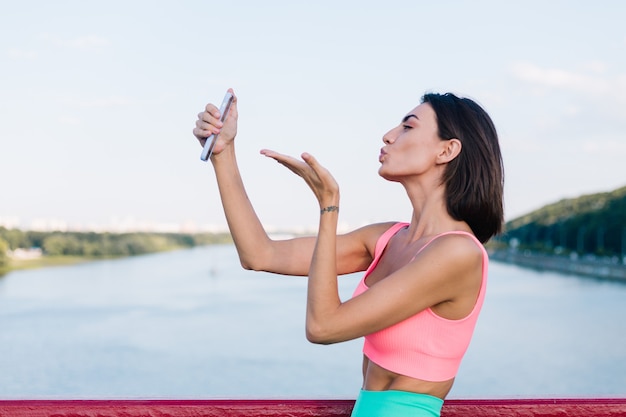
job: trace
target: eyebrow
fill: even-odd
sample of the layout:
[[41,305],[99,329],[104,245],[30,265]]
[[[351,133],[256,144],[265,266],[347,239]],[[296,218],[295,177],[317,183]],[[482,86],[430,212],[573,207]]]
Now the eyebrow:
[[410,114],[406,116],[402,119],[402,123],[404,123],[408,121],[409,119],[413,117],[414,118],[418,120],[419,122],[419,118],[416,115],[412,114]]

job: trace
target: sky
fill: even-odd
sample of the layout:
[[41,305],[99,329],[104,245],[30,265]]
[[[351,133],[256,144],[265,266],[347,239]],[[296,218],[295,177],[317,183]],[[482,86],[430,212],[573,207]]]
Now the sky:
[[11,1],[1,0],[0,27],[0,223],[23,228],[63,225],[73,228],[122,227],[225,228],[225,222],[211,164],[200,160],[201,147],[191,133],[197,116],[208,102],[219,104],[227,88],[233,87],[239,101],[238,161],[249,196],[262,222],[271,230],[292,230],[317,226],[318,204],[306,184],[283,167],[258,154],[263,147],[294,155],[310,152],[333,173],[341,188],[341,227],[349,229],[374,221],[409,220],[412,211],[402,187],[378,177],[378,157],[383,135],[417,105],[424,92],[451,92],[474,99],[489,112],[498,130],[505,166],[505,213],[507,221],[560,199],[613,190],[626,184],[626,2],[540,1],[509,2],[495,1],[249,1]]

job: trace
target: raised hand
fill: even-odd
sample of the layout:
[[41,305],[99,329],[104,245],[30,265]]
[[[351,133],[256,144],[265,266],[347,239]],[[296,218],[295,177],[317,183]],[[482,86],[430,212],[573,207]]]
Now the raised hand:
[[193,134],[199,141],[203,147],[208,136],[213,134],[217,135],[217,140],[213,150],[214,155],[221,153],[224,149],[232,143],[237,133],[237,122],[238,118],[237,103],[237,98],[234,94],[233,89],[227,90],[233,94],[233,101],[225,121],[221,123],[220,119],[221,115],[218,107],[211,103],[207,104],[203,112],[199,113],[197,117],[196,126],[193,130]]
[[331,206],[338,206],[339,200],[339,187],[336,181],[329,171],[324,167],[311,155],[307,153],[301,154],[302,160],[286,155],[281,154],[270,150],[264,149],[260,153],[275,160],[289,169],[296,174],[304,179],[314,193],[320,205],[320,208]]

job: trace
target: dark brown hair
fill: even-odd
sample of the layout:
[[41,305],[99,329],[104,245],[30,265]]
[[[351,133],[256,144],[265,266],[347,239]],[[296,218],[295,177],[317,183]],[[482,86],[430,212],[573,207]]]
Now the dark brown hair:
[[442,140],[457,139],[461,141],[462,147],[460,154],[446,166],[442,180],[445,186],[447,210],[454,219],[467,222],[478,239],[484,243],[501,231],[504,217],[503,200],[504,171],[497,133],[492,120],[482,107],[469,98],[460,98],[451,93],[441,94],[429,93],[422,96],[422,102],[430,104],[437,116],[438,134]]

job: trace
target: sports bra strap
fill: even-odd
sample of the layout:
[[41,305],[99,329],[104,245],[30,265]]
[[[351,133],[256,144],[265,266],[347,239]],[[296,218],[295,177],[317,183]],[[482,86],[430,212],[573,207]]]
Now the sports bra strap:
[[425,243],[416,253],[413,257],[413,259],[424,249],[431,243],[438,238],[442,236],[453,234],[460,235],[464,235],[469,237],[478,245],[480,249],[484,251],[484,247],[476,237],[471,233],[464,231],[450,231],[446,232],[443,232],[434,236]]
[[382,253],[387,245],[392,236],[396,234],[398,230],[409,225],[408,223],[399,222],[393,225],[386,231],[381,235],[377,241],[375,248],[374,259],[378,258]]

